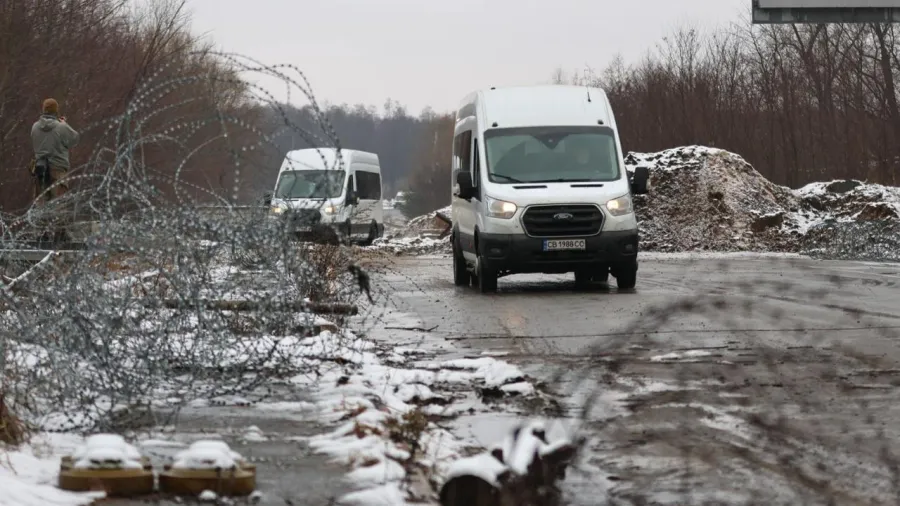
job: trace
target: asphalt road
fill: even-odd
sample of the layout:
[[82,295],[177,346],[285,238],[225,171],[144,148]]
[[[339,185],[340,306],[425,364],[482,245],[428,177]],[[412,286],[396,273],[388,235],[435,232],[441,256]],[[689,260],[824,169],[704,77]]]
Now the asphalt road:
[[527,275],[502,278],[498,293],[486,295],[453,286],[449,257],[399,257],[391,260],[378,280],[396,309],[418,316],[428,332],[472,351],[502,353],[563,398],[568,418],[585,412],[583,427],[592,438],[586,448],[583,468],[594,474],[594,488],[575,503],[596,504],[596,488],[609,489],[611,496],[629,503],[690,504],[883,504],[898,504],[897,470],[900,366],[900,265],[825,261],[757,256],[691,259],[662,255],[644,255],[635,291],[618,292],[614,279],[586,290],[576,289],[572,276]]

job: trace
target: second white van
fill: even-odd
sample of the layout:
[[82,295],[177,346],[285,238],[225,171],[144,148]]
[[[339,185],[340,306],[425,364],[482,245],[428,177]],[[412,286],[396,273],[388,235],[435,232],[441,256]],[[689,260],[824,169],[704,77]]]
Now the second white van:
[[634,289],[638,267],[638,226],[632,203],[632,193],[646,193],[647,171],[640,170],[631,179],[626,170],[616,122],[608,98],[603,89],[562,85],[540,85],[485,89],[466,95],[457,111],[452,159],[452,247],[454,283],[458,286],[476,285],[481,292],[497,291],[499,277],[519,273],[574,273],[576,282],[606,281],[611,273],[620,289]]
[[340,237],[369,244],[383,235],[384,227],[381,172],[378,154],[363,151],[329,148],[311,148],[291,151],[287,153],[280,168],[270,205],[270,215],[290,228],[290,232],[301,238],[309,238],[325,236]]

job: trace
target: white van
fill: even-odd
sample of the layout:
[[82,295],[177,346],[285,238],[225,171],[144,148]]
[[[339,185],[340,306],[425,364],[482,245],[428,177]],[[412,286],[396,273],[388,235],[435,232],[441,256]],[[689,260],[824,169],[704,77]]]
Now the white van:
[[454,283],[458,286],[476,285],[481,292],[496,291],[498,277],[519,273],[574,273],[576,282],[606,281],[611,272],[620,289],[632,289],[636,283],[638,243],[637,221],[632,206],[632,193],[646,193],[647,170],[636,171],[632,181],[626,170],[615,119],[603,89],[564,85],[540,85],[496,88],[474,92],[465,97],[457,111],[452,163],[452,236]]
[[281,220],[299,237],[319,237],[325,235],[347,238],[369,244],[382,235],[384,229],[381,173],[378,155],[364,151],[327,148],[311,148],[291,151],[287,153],[278,174],[270,206],[270,215]]

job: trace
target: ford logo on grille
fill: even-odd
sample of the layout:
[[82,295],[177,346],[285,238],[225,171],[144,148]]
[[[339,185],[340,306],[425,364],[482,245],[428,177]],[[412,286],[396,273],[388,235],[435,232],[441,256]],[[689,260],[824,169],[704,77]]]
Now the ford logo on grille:
[[564,212],[563,212],[553,215],[553,219],[558,220],[570,220],[574,218],[572,214]]

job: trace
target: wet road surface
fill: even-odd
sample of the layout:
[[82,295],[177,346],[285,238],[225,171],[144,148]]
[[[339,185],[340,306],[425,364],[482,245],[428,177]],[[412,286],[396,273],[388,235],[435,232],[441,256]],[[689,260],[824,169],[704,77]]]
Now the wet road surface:
[[449,257],[397,257],[383,269],[380,281],[397,309],[417,316],[429,332],[477,353],[498,352],[566,398],[567,416],[575,416],[591,402],[585,426],[593,436],[585,463],[608,477],[595,485],[628,502],[654,501],[663,504],[821,504],[833,499],[839,504],[896,504],[900,400],[896,386],[900,381],[900,269],[898,265],[745,255],[728,258],[644,255],[635,291],[619,292],[614,282],[577,290],[572,276],[522,275],[500,279],[499,293],[486,295],[453,286]]

